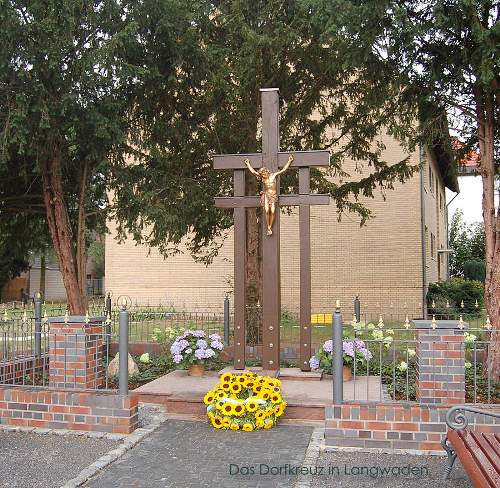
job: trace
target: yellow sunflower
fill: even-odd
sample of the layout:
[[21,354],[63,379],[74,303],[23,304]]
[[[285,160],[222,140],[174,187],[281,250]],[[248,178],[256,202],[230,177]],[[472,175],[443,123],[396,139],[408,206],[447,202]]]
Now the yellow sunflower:
[[246,404],[246,410],[249,412],[253,412],[258,409],[259,404],[254,400],[252,400],[250,399]]
[[236,377],[236,382],[242,385],[246,382],[246,377],[242,375],[240,375]]
[[206,405],[208,405],[214,402],[215,398],[214,392],[213,391],[209,391],[204,397],[204,400],[203,400]]
[[252,424],[250,423],[245,423],[242,428],[245,432],[250,432],[254,429]]
[[226,396],[226,392],[222,390],[221,390],[216,393],[216,398],[220,400],[221,399],[225,397]]
[[280,397],[282,396],[277,393],[273,393],[270,398],[271,402],[275,404],[281,402],[282,398]]
[[229,383],[233,379],[233,375],[230,373],[229,372],[222,374],[220,377],[220,383]]
[[264,426],[265,425],[263,420],[257,420],[256,423],[256,427],[259,428],[263,428]]
[[231,423],[231,419],[227,417],[224,417],[222,421],[222,424],[224,428],[226,428],[230,427]]
[[212,426],[216,428],[216,429],[220,429],[223,425],[223,423],[222,418],[218,416],[214,416],[214,417],[211,422],[212,422]]
[[230,429],[234,431],[240,430],[239,429],[239,425],[235,423],[231,423],[230,425]]
[[247,379],[247,381],[245,383],[245,387],[251,389],[253,389],[255,385],[255,383],[253,379]]
[[269,399],[270,395],[270,394],[269,390],[265,389],[264,389],[260,391],[257,396],[262,399],[267,401]]
[[264,429],[269,429],[273,427],[273,421],[270,419],[266,419],[264,423]]
[[234,393],[238,393],[240,392],[242,388],[240,383],[233,383],[231,386],[230,391]]
[[223,382],[225,383],[221,383],[221,386],[224,391],[230,391],[231,387],[231,383],[229,382]]
[[224,402],[220,401],[219,400],[216,404],[216,408],[219,410],[222,410],[225,404]]
[[261,410],[260,410],[255,413],[255,418],[259,420],[263,419],[265,416],[265,412]]
[[229,415],[229,416],[233,415],[233,407],[230,403],[226,403],[222,406],[221,410],[224,414],[225,415]]
[[244,405],[240,403],[241,404],[235,404],[233,407],[233,415],[238,416],[244,415],[245,409]]

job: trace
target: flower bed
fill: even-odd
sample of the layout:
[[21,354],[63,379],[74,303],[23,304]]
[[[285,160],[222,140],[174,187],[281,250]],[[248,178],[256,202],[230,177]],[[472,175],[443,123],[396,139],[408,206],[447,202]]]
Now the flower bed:
[[286,408],[286,404],[281,395],[281,383],[278,379],[257,375],[248,371],[240,375],[234,375],[227,373],[221,374],[219,383],[205,395],[204,402],[207,406],[207,416],[212,426],[217,429],[242,430],[246,432],[261,429],[269,429],[275,426],[278,420],[283,414]]

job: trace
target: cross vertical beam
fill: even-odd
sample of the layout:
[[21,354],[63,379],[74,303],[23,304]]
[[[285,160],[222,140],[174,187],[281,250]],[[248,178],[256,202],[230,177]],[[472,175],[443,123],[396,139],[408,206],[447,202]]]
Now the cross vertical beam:
[[[311,255],[310,232],[310,205],[306,203],[299,204],[299,225],[300,247],[300,291],[299,336],[300,344],[299,351],[299,363],[302,371],[310,371],[309,361],[311,354]],[[307,195],[310,193],[310,167],[301,167],[299,170],[299,195]]]
[[[267,233],[266,219],[262,216],[263,251],[262,256],[262,290],[263,294],[262,307],[263,347],[262,364],[263,370],[279,370],[280,360],[280,318],[281,300],[280,277],[280,258],[279,254],[280,240],[280,214],[278,206],[276,213],[273,232],[269,237]],[[278,89],[261,89],[262,97],[262,165],[272,172],[278,171],[279,134],[279,102]],[[279,193],[279,180],[277,186]]]
[[[234,209],[234,342],[234,354],[233,358],[234,362],[234,368],[238,370],[245,368],[246,334],[245,320],[246,300],[245,282],[246,266],[246,209],[243,207],[238,207]],[[245,196],[245,170],[234,170],[234,196]]]

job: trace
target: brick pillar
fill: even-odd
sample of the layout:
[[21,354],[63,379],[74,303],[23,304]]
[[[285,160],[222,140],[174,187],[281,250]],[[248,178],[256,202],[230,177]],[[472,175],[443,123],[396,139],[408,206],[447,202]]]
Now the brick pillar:
[[438,327],[434,329],[427,327],[417,330],[417,371],[418,375],[416,396],[419,403],[446,404],[460,404],[465,403],[465,355],[463,330],[456,328],[457,321],[438,321]]
[[49,319],[50,326],[49,333],[49,386],[53,387],[83,389],[96,389],[103,386],[105,373],[103,362],[103,347],[104,343],[103,336],[103,328],[104,318],[92,318],[89,323],[85,323],[85,318],[73,316],[68,318],[67,324],[63,317]]

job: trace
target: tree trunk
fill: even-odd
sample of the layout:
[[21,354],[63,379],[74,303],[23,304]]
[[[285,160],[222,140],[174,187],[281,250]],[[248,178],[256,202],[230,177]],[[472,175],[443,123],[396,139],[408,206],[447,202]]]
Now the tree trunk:
[[45,252],[43,252],[40,257],[40,275],[39,288],[39,292],[43,300],[45,299],[46,291],[46,257]]
[[475,92],[476,110],[478,126],[478,132],[483,190],[482,203],[485,232],[485,255],[486,267],[485,290],[485,304],[492,326],[491,343],[489,348],[488,367],[492,380],[497,380],[500,376],[500,290],[499,286],[500,272],[500,253],[494,202],[495,182],[494,149],[494,109],[492,96],[477,86]]
[[46,160],[41,163],[42,186],[49,230],[55,251],[58,258],[61,273],[66,291],[69,310],[71,314],[85,314],[84,300],[79,286],[72,242],[71,229],[62,187],[61,156],[59,147],[55,146],[51,149],[52,158]]
[[87,179],[87,166],[85,163],[82,173],[79,199],[78,220],[76,257],[78,282],[81,295],[84,303],[84,307],[87,308],[86,270],[87,258],[86,235],[86,222],[85,199]]

